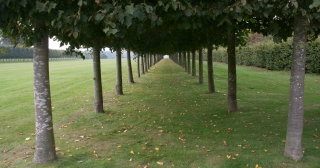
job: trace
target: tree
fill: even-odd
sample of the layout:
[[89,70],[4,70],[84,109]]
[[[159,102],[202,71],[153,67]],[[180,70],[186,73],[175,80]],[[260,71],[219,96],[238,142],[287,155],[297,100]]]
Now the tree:
[[128,74],[128,83],[134,83],[132,71],[131,60],[130,50],[127,50],[127,60]]
[[237,89],[236,78],[237,80],[236,71],[236,62],[235,45],[235,41],[236,37],[235,36],[235,31],[233,27],[228,33],[228,112],[233,112],[237,111]]
[[196,76],[196,64],[195,53],[195,49],[193,49],[192,52],[192,76]]
[[94,91],[94,109],[95,113],[102,113],[104,112],[103,107],[103,98],[101,74],[101,66],[100,55],[101,47],[100,48],[96,41],[96,43],[92,49],[93,51],[92,55],[93,59],[93,73]]
[[34,100],[35,110],[36,132],[36,143],[34,157],[33,161],[36,163],[44,163],[56,160],[55,143],[53,131],[53,120],[52,115],[51,96],[50,91],[49,68],[49,64],[48,41],[48,27],[46,27],[44,21],[36,20],[34,26],[34,30],[37,34],[41,34],[40,38],[34,44],[34,55],[33,59],[34,67]]
[[120,48],[116,50],[116,94],[119,95],[123,95],[123,91],[122,78],[122,73],[121,58],[121,50]]
[[210,93],[214,93],[215,91],[214,81],[213,72],[213,65],[212,54],[213,46],[210,38],[208,38],[208,42],[207,49],[208,49],[207,56],[207,63],[208,79],[208,92]]
[[203,58],[202,51],[202,47],[200,47],[199,50],[199,78],[198,82],[199,84],[203,84]]

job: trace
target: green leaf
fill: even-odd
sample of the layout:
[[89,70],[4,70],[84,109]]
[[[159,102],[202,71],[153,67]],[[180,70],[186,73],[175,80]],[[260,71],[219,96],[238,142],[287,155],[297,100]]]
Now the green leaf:
[[186,16],[190,17],[193,13],[193,10],[191,8],[187,8],[184,12]]
[[126,22],[125,23],[128,29],[132,24],[132,19],[133,17],[129,15],[130,16],[126,16]]
[[40,12],[41,12],[45,11],[46,7],[47,6],[43,3],[36,1],[36,9]]
[[125,6],[125,9],[128,14],[133,15],[133,14],[135,10],[135,9],[132,3],[131,5],[129,5]]
[[27,3],[27,0],[21,0],[20,3],[23,7],[25,7]]
[[241,0],[242,5],[244,6],[248,3],[247,2],[246,0]]
[[178,2],[174,1],[172,1],[172,6],[174,10],[176,10],[178,6]]
[[79,33],[80,32],[74,31],[73,33],[73,37],[76,38],[78,37]]
[[99,22],[98,23],[102,20],[104,19],[105,15],[100,13],[99,13],[95,15],[95,21]]
[[111,34],[115,34],[119,31],[116,29],[110,29],[109,32]]
[[50,13],[53,8],[54,10],[57,4],[53,2],[50,2],[49,5],[48,12]]
[[82,6],[82,0],[79,0],[78,4],[77,2],[78,6],[82,7],[80,6]]
[[119,12],[117,16],[118,16],[118,19],[122,25],[124,22],[124,20],[125,14],[121,12]]
[[153,12],[152,11],[152,6],[151,6],[145,4],[145,9],[147,13]]
[[297,9],[298,7],[298,2],[294,1],[292,1],[293,6]]
[[313,2],[309,7],[310,9],[315,8],[319,6],[320,6],[320,0],[313,0]]
[[162,1],[158,1],[158,5],[161,6],[163,6],[164,5]]
[[146,17],[146,15],[142,12],[138,10],[137,10],[133,13],[133,17],[137,18],[141,21],[143,21]]

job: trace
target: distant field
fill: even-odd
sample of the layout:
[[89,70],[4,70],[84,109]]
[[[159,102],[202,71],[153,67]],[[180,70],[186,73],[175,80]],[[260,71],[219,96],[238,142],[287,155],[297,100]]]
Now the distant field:
[[93,101],[92,60],[84,60],[54,61],[50,62],[50,76],[54,127],[56,142],[58,161],[53,163],[38,165],[33,164],[34,131],[33,82],[33,68],[31,62],[0,63],[0,167],[106,167],[111,168],[146,167],[150,168],[165,167],[176,167],[227,168],[246,167],[255,168],[260,166],[264,168],[287,167],[319,168],[320,162],[320,76],[312,75],[307,75],[305,89],[305,116],[303,142],[304,151],[304,157],[301,161],[297,162],[283,156],[285,140],[289,90],[289,72],[274,72],[251,67],[238,67],[238,99],[239,113],[228,114],[226,105],[227,83],[227,65],[214,63],[215,84],[217,93],[207,95],[207,82],[200,86],[197,82],[197,78],[187,74],[183,69],[168,59],[163,60],[151,68],[148,73],[137,79],[136,68],[136,62],[132,61],[135,84],[127,84],[127,64],[123,59],[124,96],[116,96],[114,91],[116,74],[115,59],[101,60],[104,97],[104,105],[106,113],[97,115],[93,111]]

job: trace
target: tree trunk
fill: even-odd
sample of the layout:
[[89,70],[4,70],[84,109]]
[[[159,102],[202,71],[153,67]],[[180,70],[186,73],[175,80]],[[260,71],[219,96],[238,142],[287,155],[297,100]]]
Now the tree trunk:
[[186,57],[186,51],[184,51],[183,54],[183,62],[184,62],[183,66],[185,70],[185,72],[189,71],[187,69],[187,57],[186,59],[187,55]]
[[146,74],[148,71],[148,67],[147,54],[145,54],[144,57],[144,67],[145,69],[144,70]]
[[188,51],[187,56],[187,70],[188,74],[191,74],[191,68],[190,55],[190,51]]
[[139,78],[140,76],[140,57],[141,56],[137,55],[137,72]]
[[293,50],[292,63],[290,85],[290,90],[289,105],[288,116],[287,131],[285,149],[284,155],[288,156],[295,160],[300,160],[303,156],[302,142],[303,124],[304,102],[304,81],[305,73],[306,51],[306,45],[307,29],[308,25],[307,20],[308,20],[305,16],[297,15],[294,18],[294,31]]
[[198,83],[201,84],[203,83],[203,58],[202,51],[202,47],[200,47],[199,52],[199,78]]
[[237,111],[237,96],[236,73],[236,63],[235,44],[235,32],[234,28],[228,32],[228,50],[227,48],[228,56],[228,112],[233,112]]
[[130,50],[127,50],[127,59],[128,73],[128,83],[134,83],[132,69],[131,63],[131,59]]
[[145,56],[141,55],[141,64],[140,68],[141,70],[141,74],[145,74],[144,68],[145,70],[144,61],[144,57]]
[[57,159],[56,155],[55,146],[55,142],[53,130],[52,108],[51,105],[50,85],[49,76],[49,69],[48,34],[48,30],[43,21],[35,21],[35,33],[41,33],[41,37],[38,42],[34,43],[33,63],[34,69],[34,100],[35,114],[36,136],[36,143],[34,157],[33,161],[36,163],[44,163],[53,161]]
[[96,47],[93,47],[93,72],[94,90],[94,109],[95,113],[103,113],[103,97],[102,86],[101,75],[101,71],[100,54],[101,49],[102,48],[94,46]]
[[212,40],[208,40],[208,46],[207,61],[208,77],[208,89],[209,93],[214,93],[215,91],[214,82],[213,69],[212,54],[213,47],[211,41]]
[[195,51],[193,48],[192,53],[192,76],[196,76],[196,64],[195,55]]
[[117,49],[116,52],[116,94],[119,95],[123,95],[123,91],[122,78],[122,72],[121,57],[121,49]]

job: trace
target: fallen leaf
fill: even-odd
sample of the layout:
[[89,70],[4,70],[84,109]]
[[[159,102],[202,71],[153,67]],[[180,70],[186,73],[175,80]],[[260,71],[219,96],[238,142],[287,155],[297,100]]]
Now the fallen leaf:
[[231,155],[229,155],[225,156],[229,159],[231,158]]
[[121,148],[121,144],[120,146],[119,144],[117,148]]
[[154,149],[157,151],[159,151],[159,148],[157,147]]
[[113,159],[111,158],[106,159],[109,161]]
[[163,164],[164,166],[164,162],[157,162],[157,164],[162,166]]
[[134,151],[132,150],[131,149],[130,154],[134,154]]
[[257,164],[256,163],[255,168],[263,168]]
[[4,149],[3,152],[4,153],[8,152],[8,150],[6,149]]
[[237,157],[240,155],[238,154],[233,154]]
[[225,141],[223,141],[223,145],[227,145],[227,142]]
[[264,149],[264,152],[267,153],[269,151],[266,149]]
[[24,140],[29,141],[30,139],[30,137],[28,137]]

